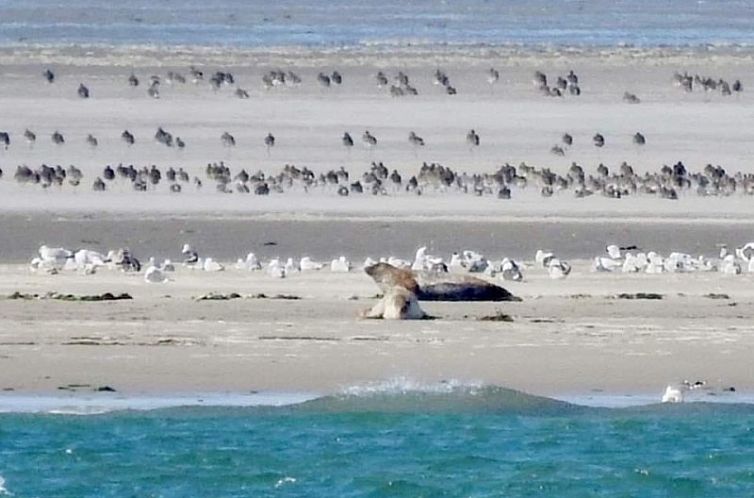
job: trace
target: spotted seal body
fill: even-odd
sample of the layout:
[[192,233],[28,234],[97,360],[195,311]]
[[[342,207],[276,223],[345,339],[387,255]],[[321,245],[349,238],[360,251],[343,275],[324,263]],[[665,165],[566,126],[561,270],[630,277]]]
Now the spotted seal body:
[[419,301],[516,301],[521,300],[502,287],[475,277],[442,273],[414,271],[397,268],[387,263],[379,263],[365,268],[365,272],[377,283],[386,295],[395,287],[403,288],[414,294]]

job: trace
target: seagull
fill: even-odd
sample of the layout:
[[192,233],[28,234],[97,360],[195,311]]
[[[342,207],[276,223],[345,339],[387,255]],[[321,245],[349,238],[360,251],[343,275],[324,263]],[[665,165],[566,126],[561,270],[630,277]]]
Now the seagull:
[[239,265],[237,265],[240,269],[244,269],[248,271],[254,271],[261,270],[262,266],[260,262],[254,253],[250,252],[247,255],[245,260],[239,260]]
[[78,88],[77,92],[80,98],[87,99],[90,97],[90,93],[88,88],[87,88],[82,82]]
[[615,259],[620,259],[621,257],[621,248],[615,244],[611,244],[611,245],[606,246],[606,251],[610,257],[610,258]]
[[224,271],[224,266],[217,262],[212,259],[214,258],[207,257],[204,261],[202,268],[206,272],[215,272]]
[[107,259],[106,256],[98,252],[86,249],[81,249],[76,251],[73,257],[74,260],[78,269],[84,271],[89,274],[94,272],[96,267],[104,266]]
[[300,266],[295,262],[294,262],[293,258],[288,258],[288,259],[285,264],[284,267],[286,274],[296,273],[301,271]]
[[187,242],[183,247],[181,252],[185,257],[184,264],[196,264],[199,260],[198,252],[191,247]]
[[481,145],[480,144],[480,138],[478,134],[476,133],[474,129],[472,129],[467,133],[466,138],[467,143],[473,147]]
[[550,260],[547,268],[549,275],[551,279],[563,279],[570,274],[571,268],[569,264],[564,261],[560,261],[557,257]]
[[148,267],[144,275],[145,282],[150,283],[163,283],[168,281],[167,277],[162,269],[152,265]]
[[67,260],[71,259],[75,256],[72,251],[62,248],[51,248],[43,244],[38,251],[40,257],[43,262],[54,265],[52,266],[60,270],[64,266]]
[[535,253],[535,262],[541,266],[542,268],[546,268],[549,264],[551,260],[553,260],[555,256],[552,252],[546,252],[540,249]]
[[514,281],[522,281],[523,277],[520,268],[516,262],[508,258],[504,258],[501,264],[502,276],[503,280]]
[[310,257],[306,256],[301,258],[299,265],[300,271],[312,271],[320,270],[325,266],[321,263],[312,261]]
[[671,385],[668,385],[661,399],[662,403],[680,403],[684,401],[684,395],[683,393],[685,389],[683,387]]
[[331,263],[330,268],[332,272],[343,273],[347,273],[352,269],[351,263],[347,260],[345,256],[341,256],[337,259],[333,259]]
[[410,266],[411,269],[415,271],[448,271],[441,257],[426,254],[427,249],[426,246],[421,246],[416,252],[414,261]]
[[280,261],[278,258],[273,258],[268,264],[267,271],[268,275],[274,278],[286,278],[286,269],[284,265]]
[[595,257],[592,266],[592,271],[597,272],[612,272],[618,269],[623,269],[624,265],[623,261],[616,259],[603,257]]

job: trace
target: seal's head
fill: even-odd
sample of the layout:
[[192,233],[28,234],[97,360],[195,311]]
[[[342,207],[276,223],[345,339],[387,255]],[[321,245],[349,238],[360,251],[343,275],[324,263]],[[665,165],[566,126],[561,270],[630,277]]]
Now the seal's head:
[[365,268],[364,271],[374,280],[384,293],[395,287],[400,287],[407,290],[411,293],[416,293],[419,288],[413,272],[409,270],[405,270],[397,268],[387,263],[380,262]]

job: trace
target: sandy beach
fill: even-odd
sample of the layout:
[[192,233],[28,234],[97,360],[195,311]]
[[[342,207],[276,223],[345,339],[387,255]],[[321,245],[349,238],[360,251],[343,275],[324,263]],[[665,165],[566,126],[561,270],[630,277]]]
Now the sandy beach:
[[[754,103],[747,91],[730,97],[684,92],[671,83],[673,72],[688,71],[753,82],[752,53],[744,50],[611,49],[530,51],[509,49],[357,51],[284,51],[113,49],[0,49],[0,128],[12,133],[13,145],[0,153],[0,292],[0,387],[18,393],[51,393],[70,385],[111,386],[119,392],[145,393],[279,390],[329,392],[360,384],[394,378],[498,384],[538,394],[579,392],[660,393],[667,383],[699,379],[744,391],[754,389],[750,360],[754,298],[751,275],[726,276],[716,273],[637,275],[591,273],[589,259],[601,253],[607,243],[632,244],[649,251],[718,255],[720,243],[734,248],[752,240],[751,199],[743,194],[710,198],[688,194],[675,201],[643,196],[577,199],[564,191],[544,200],[537,192],[516,192],[511,200],[438,192],[340,198],[333,189],[262,196],[217,193],[210,181],[202,191],[169,192],[165,183],[142,193],[117,180],[106,192],[91,192],[91,183],[106,164],[175,166],[203,179],[207,162],[223,161],[237,170],[277,172],[286,164],[305,165],[318,173],[343,166],[358,175],[377,160],[409,176],[425,161],[438,161],[465,173],[491,172],[504,163],[530,163],[563,174],[574,160],[592,172],[601,161],[613,169],[626,160],[640,173],[682,160],[694,172],[711,162],[732,171],[753,172],[748,126]],[[507,256],[531,263],[536,248],[554,250],[575,267],[568,280],[553,282],[542,269],[528,269],[524,283],[503,283],[521,303],[423,303],[435,320],[401,323],[358,319],[358,312],[373,305],[378,288],[363,272],[300,274],[281,280],[229,268],[251,250],[264,259],[309,256],[325,261],[343,254],[359,263],[367,256],[396,255],[408,259],[421,244],[442,255],[469,248],[495,258]],[[186,241],[229,266],[228,271],[213,274],[179,269],[169,284],[147,285],[141,275],[103,270],[94,275],[30,273],[27,265],[41,244],[101,250],[127,246],[140,258],[178,258]],[[214,91],[205,83],[163,84],[159,101],[146,96],[146,85],[130,88],[126,78],[186,70],[192,64],[207,71],[228,68],[251,97],[239,100],[228,87]],[[12,179],[16,164],[74,164],[85,173],[80,187],[19,185]],[[557,99],[541,96],[530,81],[535,70],[564,75],[572,67],[581,75],[582,96]],[[133,300],[89,303],[6,298],[15,292],[43,295],[52,292],[86,295],[127,292]],[[409,73],[420,95],[394,98],[374,84],[375,72]],[[297,71],[304,81],[300,87],[263,89],[260,76],[274,67]],[[376,147],[345,150],[339,140],[346,129],[358,137],[368,128],[380,139]],[[159,125],[186,139],[186,149],[165,148],[152,138]],[[315,83],[318,71],[339,69],[345,81],[339,88],[322,88]],[[451,97],[432,83],[432,73],[441,66],[459,92]],[[575,137],[563,158],[549,152],[566,130]],[[480,132],[482,144],[473,151],[463,141],[469,127]],[[406,141],[409,130],[422,134],[428,144],[419,151]],[[241,294],[230,301],[197,301],[210,292]],[[660,293],[660,300],[621,299],[618,294]],[[78,83],[86,81],[93,95],[86,101],[75,96]],[[483,73],[493,66],[501,72],[501,80],[491,87]],[[219,137],[225,130],[235,134],[237,147],[223,147]],[[625,90],[638,94],[642,103],[633,106],[620,100]],[[40,74],[48,66],[56,71],[57,82],[48,85]],[[639,148],[630,141],[636,130],[646,134],[647,145]],[[33,147],[21,139],[25,127],[39,135]],[[481,321],[499,311],[511,316],[511,322]],[[67,137],[64,145],[54,145],[48,136],[57,129]],[[262,140],[269,131],[277,136],[276,146],[268,152]],[[594,148],[590,139],[598,131],[606,137],[606,147]],[[84,142],[88,133],[96,133],[101,144],[94,150]],[[125,128],[137,138],[131,147],[119,138]]]
[[[519,303],[423,303],[436,320],[396,322],[358,319],[358,312],[373,305],[378,288],[363,273],[335,274],[324,271],[276,280],[264,274],[233,270],[213,274],[179,269],[171,283],[146,285],[140,276],[104,271],[94,275],[30,275],[25,265],[3,265],[0,306],[3,377],[2,388],[22,392],[49,393],[73,384],[85,392],[106,385],[127,393],[246,391],[268,390],[330,392],[356,385],[398,378],[429,383],[444,381],[499,384],[539,394],[585,393],[589,392],[642,393],[661,391],[666,382],[698,378],[720,387],[731,385],[743,393],[752,389],[750,361],[754,299],[751,275],[725,277],[716,274],[622,275],[590,273],[586,263],[577,263],[568,281],[552,282],[543,270],[528,270],[526,282],[508,283],[507,288],[524,300]],[[126,301],[85,303],[40,299],[6,299],[14,292],[43,295],[49,292],[83,295],[128,293],[134,299]],[[241,297],[226,301],[196,300],[211,292],[222,294],[238,293]],[[511,315],[510,323],[480,320],[499,312]],[[634,293],[658,293],[662,299],[628,299]]]

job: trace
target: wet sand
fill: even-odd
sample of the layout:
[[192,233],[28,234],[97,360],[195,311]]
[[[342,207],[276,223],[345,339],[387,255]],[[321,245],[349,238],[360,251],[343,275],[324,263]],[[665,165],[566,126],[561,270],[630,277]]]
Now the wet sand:
[[307,219],[264,217],[227,217],[166,215],[162,217],[95,215],[69,215],[65,216],[0,214],[0,261],[10,263],[29,262],[41,244],[73,248],[88,248],[106,253],[111,248],[128,247],[136,257],[145,262],[150,256],[181,261],[180,249],[188,242],[202,254],[224,262],[233,262],[251,252],[263,259],[308,256],[326,261],[344,255],[359,263],[367,257],[394,256],[410,260],[418,247],[427,246],[430,253],[450,258],[451,253],[471,249],[493,258],[511,257],[523,260],[532,259],[537,249],[550,250],[567,259],[586,259],[601,255],[608,244],[631,245],[666,254],[675,251],[717,256],[720,244],[738,247],[754,239],[754,222],[739,220],[724,222],[669,220],[646,221],[549,219],[510,219],[503,221],[456,219],[411,219],[404,221],[396,217],[311,218]]

